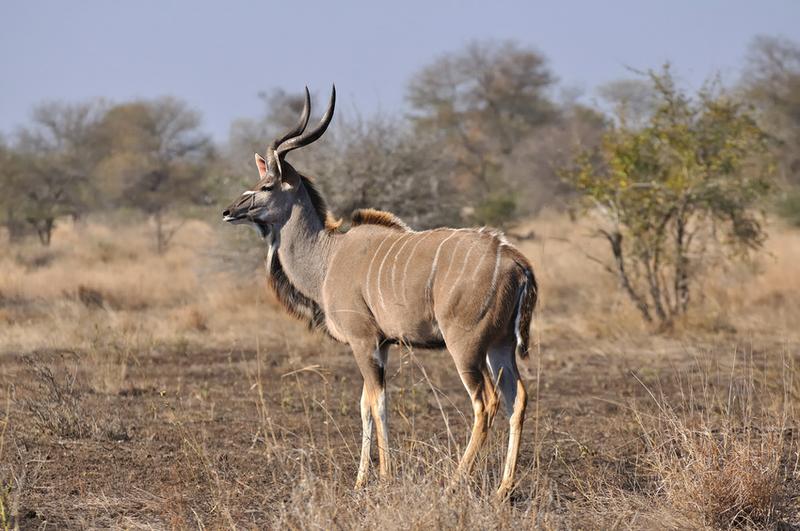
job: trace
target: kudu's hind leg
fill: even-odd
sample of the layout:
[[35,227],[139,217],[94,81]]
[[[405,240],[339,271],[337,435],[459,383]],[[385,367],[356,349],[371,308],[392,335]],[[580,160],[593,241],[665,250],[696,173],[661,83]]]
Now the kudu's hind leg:
[[458,466],[458,476],[462,477],[468,474],[471,470],[478,452],[484,443],[490,427],[496,413],[499,402],[489,372],[481,355],[480,363],[470,363],[463,361],[455,353],[453,354],[462,381],[470,396],[472,402],[474,417],[472,432],[466,448]]
[[355,487],[359,488],[366,482],[369,466],[373,424],[377,435],[380,477],[384,478],[388,476],[390,468],[388,449],[388,427],[386,405],[385,380],[385,365],[388,353],[388,345],[375,346],[375,342],[359,345],[352,345],[354,355],[364,380],[360,404],[362,423],[362,447],[358,472]]
[[527,402],[527,393],[523,382],[520,377],[516,362],[515,345],[513,343],[494,347],[489,350],[487,357],[491,371],[504,400],[506,413],[509,417],[509,440],[503,475],[497,494],[498,498],[505,498],[513,488],[522,430]]

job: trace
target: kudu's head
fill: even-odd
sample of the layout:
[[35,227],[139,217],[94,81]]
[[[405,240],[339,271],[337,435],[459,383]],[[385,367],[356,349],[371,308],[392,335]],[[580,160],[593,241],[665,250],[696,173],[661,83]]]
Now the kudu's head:
[[235,224],[250,224],[255,226],[264,237],[273,225],[282,226],[289,218],[292,207],[301,184],[301,179],[295,170],[284,159],[286,153],[310,144],[320,138],[326,130],[333,116],[336,94],[334,85],[328,107],[319,124],[311,130],[305,131],[310,116],[310,96],[307,86],[305,90],[304,107],[297,125],[281,137],[276,139],[267,147],[266,159],[255,153],[255,159],[260,179],[252,189],[246,191],[223,211],[223,220]]

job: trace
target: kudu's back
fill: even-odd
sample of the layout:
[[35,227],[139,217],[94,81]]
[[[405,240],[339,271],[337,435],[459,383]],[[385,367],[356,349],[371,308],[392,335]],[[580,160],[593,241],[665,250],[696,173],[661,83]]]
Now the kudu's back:
[[482,229],[440,229],[418,232],[409,230],[402,222],[385,217],[380,224],[370,223],[359,225],[342,235],[323,287],[323,302],[330,332],[347,342],[354,334],[365,337],[381,337],[415,346],[437,347],[456,344],[460,337],[482,338],[484,349],[494,342],[510,337],[516,339],[518,354],[527,356],[530,319],[536,300],[536,286],[531,267],[525,257],[496,232]]

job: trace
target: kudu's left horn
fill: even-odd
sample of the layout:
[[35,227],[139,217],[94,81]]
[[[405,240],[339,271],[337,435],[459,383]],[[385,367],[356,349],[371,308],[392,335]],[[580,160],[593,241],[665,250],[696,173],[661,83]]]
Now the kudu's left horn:
[[300,135],[283,142],[276,148],[276,154],[278,158],[295,149],[306,146],[320,138],[324,134],[332,119],[335,107],[336,95],[335,85],[333,85],[332,92],[328,107],[320,122],[315,128]]
[[287,132],[281,137],[276,139],[268,146],[266,154],[268,173],[272,176],[277,178],[280,177],[280,164],[276,150],[282,143],[303,133],[308,123],[310,116],[310,95],[307,85],[305,89],[303,109],[299,120],[294,128]]

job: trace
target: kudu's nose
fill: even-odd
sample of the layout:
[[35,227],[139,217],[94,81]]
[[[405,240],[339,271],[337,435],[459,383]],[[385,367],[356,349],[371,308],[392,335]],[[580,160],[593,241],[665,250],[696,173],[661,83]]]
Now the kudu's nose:
[[230,210],[226,209],[227,210],[224,210],[222,214],[224,218],[230,215]]

